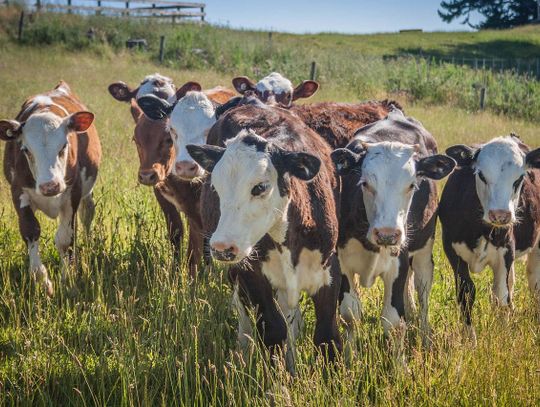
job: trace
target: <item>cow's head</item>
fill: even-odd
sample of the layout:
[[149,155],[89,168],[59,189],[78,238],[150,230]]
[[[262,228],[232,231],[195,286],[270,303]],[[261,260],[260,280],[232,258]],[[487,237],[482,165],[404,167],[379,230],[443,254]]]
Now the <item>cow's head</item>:
[[137,99],[146,95],[154,95],[160,98],[167,100],[172,103],[175,101],[175,97],[176,89],[172,79],[156,73],[145,78],[137,88],[133,88],[123,82],[116,82],[109,85],[108,89],[111,95],[118,101],[129,102],[133,98]]
[[206,143],[208,132],[216,121],[216,106],[201,90],[201,86],[194,82],[189,82],[177,91],[177,101],[174,105],[154,96],[145,96],[137,101],[147,116],[155,120],[169,118],[169,128],[173,139],[175,151],[175,162],[172,170],[173,174],[185,180],[190,180],[204,175],[204,170],[189,154],[186,148],[187,144],[196,145],[202,145]]
[[516,222],[516,211],[523,182],[527,169],[540,168],[540,148],[529,152],[525,145],[515,135],[504,137],[498,137],[477,148],[461,145],[456,145],[447,149],[446,153],[455,159],[460,167],[470,167],[474,170],[476,190],[483,212],[482,218],[484,222],[496,227],[507,227]]
[[287,210],[290,200],[291,176],[307,182],[317,175],[321,162],[317,157],[306,153],[285,151],[253,133],[245,130],[226,143],[226,148],[207,145],[202,146],[188,145],[187,149],[193,158],[207,171],[212,173],[211,182],[219,197],[220,203],[220,217],[218,225],[210,240],[211,251],[214,258],[221,261],[235,263],[251,255],[256,244],[267,234],[282,240],[286,228]]
[[135,100],[131,100],[131,112],[136,124],[133,139],[136,145],[140,164],[139,166],[138,179],[141,184],[152,186],[164,181],[171,171],[174,161],[174,147],[172,137],[169,129],[167,120],[152,120],[145,115]]
[[13,120],[0,120],[0,139],[7,141],[16,141],[25,155],[31,172],[36,182],[36,192],[45,196],[55,196],[63,192],[66,188],[66,175],[69,159],[75,154],[70,148],[69,137],[70,133],[76,133],[85,132],[93,124],[94,116],[91,112],[81,111],[62,118],[50,112],[36,113],[32,115],[23,123]]
[[357,185],[360,190],[369,226],[367,237],[370,242],[377,246],[399,247],[406,242],[406,225],[409,209],[414,193],[423,177],[439,180],[445,177],[453,170],[455,163],[453,159],[444,155],[435,155],[422,158],[417,157],[418,146],[409,145],[396,142],[382,142],[370,144],[355,141],[349,147],[335,150],[332,154],[332,159],[340,175],[359,174],[359,181]]
[[292,82],[278,73],[274,72],[254,84],[248,77],[237,77],[233,79],[233,85],[240,94],[244,94],[249,91],[254,93],[262,102],[272,105],[278,105],[282,107],[290,107],[294,101],[300,98],[309,98],[316,92],[319,86],[317,82],[309,80],[304,81],[295,88],[293,88]]

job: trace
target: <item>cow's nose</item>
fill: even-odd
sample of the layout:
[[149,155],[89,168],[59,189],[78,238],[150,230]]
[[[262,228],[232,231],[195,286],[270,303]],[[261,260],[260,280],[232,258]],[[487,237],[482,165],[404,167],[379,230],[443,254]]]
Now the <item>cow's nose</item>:
[[399,229],[387,228],[374,228],[373,233],[375,240],[379,245],[384,246],[396,246],[401,238],[401,232]]
[[42,194],[46,196],[53,196],[57,195],[60,191],[60,185],[58,182],[54,181],[49,181],[51,182],[44,183],[39,185],[39,189]]
[[183,178],[193,178],[197,175],[198,169],[198,164],[192,161],[180,161],[175,164],[176,175]]
[[148,185],[154,185],[157,183],[158,177],[157,172],[154,170],[141,170],[138,175],[139,181],[141,184]]
[[507,210],[489,210],[488,215],[490,221],[496,224],[502,225],[506,225],[510,223],[511,221],[511,212]]
[[217,260],[230,262],[235,260],[238,255],[239,251],[238,247],[236,245],[222,242],[215,242],[211,244],[211,252],[213,257]]

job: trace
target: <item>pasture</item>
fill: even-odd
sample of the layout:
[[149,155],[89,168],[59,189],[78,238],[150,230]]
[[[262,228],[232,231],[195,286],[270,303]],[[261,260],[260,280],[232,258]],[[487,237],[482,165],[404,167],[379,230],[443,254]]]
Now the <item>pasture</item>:
[[[356,328],[356,344],[350,364],[342,362],[325,371],[312,346],[313,312],[308,299],[301,304],[307,325],[298,345],[297,378],[289,377],[283,365],[270,366],[262,348],[254,344],[249,355],[236,352],[236,323],[226,273],[203,274],[195,281],[189,281],[185,267],[174,267],[162,217],[150,188],[137,185],[138,158],[131,140],[133,125],[128,106],[114,101],[107,92],[108,84],[119,79],[133,85],[155,70],[172,77],[177,85],[195,79],[205,86],[229,85],[232,75],[210,69],[192,71],[158,67],[139,54],[103,52],[99,57],[95,52],[70,53],[58,46],[39,47],[17,46],[0,41],[0,118],[13,118],[26,96],[51,89],[61,78],[67,81],[96,117],[96,123],[102,142],[104,159],[95,192],[97,212],[91,236],[79,234],[76,249],[78,261],[68,288],[61,285],[59,262],[53,240],[55,222],[38,215],[42,227],[41,254],[56,286],[56,296],[49,300],[28,276],[26,249],[20,238],[7,182],[0,180],[0,404],[47,405],[356,405],[360,404],[387,405],[532,405],[540,403],[540,328],[526,284],[522,263],[516,269],[515,310],[509,317],[493,308],[490,302],[491,272],[474,277],[478,290],[474,316],[479,344],[474,348],[462,340],[452,273],[438,239],[434,250],[435,274],[430,313],[434,344],[430,350],[423,349],[414,325],[408,338],[408,372],[394,365],[386,346],[379,317],[382,299],[381,284],[370,290],[361,290],[365,313]],[[518,119],[462,110],[451,105],[412,104],[402,99],[407,114],[417,117],[435,136],[441,149],[456,143],[472,143],[515,131],[530,145],[540,146],[537,124]],[[355,101],[359,90],[333,87],[330,80],[313,100]],[[380,90],[367,90],[362,99],[386,96]]]

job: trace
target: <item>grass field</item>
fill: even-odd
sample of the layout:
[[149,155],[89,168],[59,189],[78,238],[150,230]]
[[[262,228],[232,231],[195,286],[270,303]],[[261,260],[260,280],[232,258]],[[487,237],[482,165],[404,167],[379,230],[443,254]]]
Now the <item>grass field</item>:
[[[136,185],[137,157],[131,138],[133,124],[127,106],[112,100],[106,89],[109,83],[120,79],[133,84],[156,70],[173,77],[177,84],[196,79],[206,87],[230,83],[231,75],[208,69],[191,71],[156,67],[143,55],[124,53],[67,52],[59,46],[21,47],[0,40],[0,118],[13,118],[25,96],[51,89],[61,78],[67,81],[95,114],[105,156],[96,189],[97,213],[91,237],[79,236],[77,246],[78,262],[71,287],[60,286],[59,261],[53,242],[55,222],[39,216],[42,226],[41,253],[56,285],[56,297],[49,299],[33,285],[27,270],[27,256],[19,232],[6,180],[0,179],[0,405],[280,405],[537,405],[540,401],[540,329],[528,293],[522,263],[516,269],[515,311],[508,318],[490,306],[490,271],[476,277],[478,302],[474,313],[479,343],[475,349],[462,341],[452,273],[438,241],[434,253],[436,266],[430,316],[435,341],[431,351],[422,348],[413,325],[407,352],[408,373],[394,366],[388,353],[378,316],[382,305],[381,285],[362,291],[365,315],[356,328],[356,344],[350,365],[340,363],[325,372],[311,342],[314,314],[309,300],[302,301],[306,327],[298,345],[298,376],[292,379],[280,365],[271,367],[261,347],[255,345],[249,355],[238,354],[236,346],[236,318],[230,302],[231,292],[224,274],[203,275],[195,282],[174,268],[162,218],[150,188]],[[422,121],[438,140],[441,148],[460,142],[471,143],[515,131],[530,145],[540,146],[537,124],[488,113],[468,112],[451,105],[415,104],[402,100],[407,112]],[[333,87],[329,81],[315,99],[349,101],[387,96],[381,89],[367,89],[360,95],[358,90]]]

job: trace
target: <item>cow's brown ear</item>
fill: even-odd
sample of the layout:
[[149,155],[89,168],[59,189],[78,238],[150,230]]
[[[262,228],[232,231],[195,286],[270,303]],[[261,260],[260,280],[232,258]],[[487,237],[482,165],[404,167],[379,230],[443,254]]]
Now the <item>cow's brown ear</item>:
[[23,125],[17,121],[13,120],[0,120],[0,140],[8,141],[12,141],[17,139],[20,135],[22,133],[22,129]]
[[133,98],[135,98],[138,88],[134,89],[130,88],[126,83],[122,82],[117,82],[110,84],[108,88],[109,92],[116,100],[124,102],[129,102]]
[[450,157],[453,158],[460,167],[469,166],[472,164],[478,152],[474,148],[464,145],[455,145],[450,147],[446,150],[446,154]]
[[132,98],[130,104],[130,108],[131,114],[133,118],[135,123],[137,123],[142,115],[144,114],[142,110],[139,106],[137,102],[134,98]]
[[292,99],[293,101],[302,98],[308,98],[315,94],[319,87],[319,85],[317,82],[310,80],[306,80],[296,87],[293,92]]
[[539,148],[529,152],[526,156],[526,163],[527,167],[531,169],[533,168],[540,169],[540,148]]
[[68,121],[67,125],[70,130],[77,132],[83,132],[87,131],[92,124],[94,120],[94,114],[90,112],[85,111],[81,111],[73,114],[68,117],[67,120]]
[[234,87],[237,91],[238,93],[243,94],[247,91],[255,91],[255,85],[248,77],[244,76],[239,76],[241,77],[235,77],[232,81],[232,83]]
[[200,92],[202,90],[202,86],[199,83],[190,81],[186,83],[176,91],[176,100],[180,100],[183,97],[189,92],[192,91],[196,91]]

